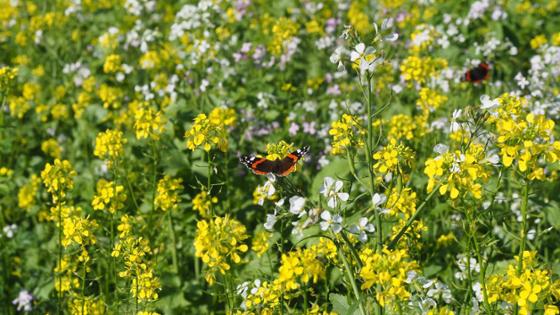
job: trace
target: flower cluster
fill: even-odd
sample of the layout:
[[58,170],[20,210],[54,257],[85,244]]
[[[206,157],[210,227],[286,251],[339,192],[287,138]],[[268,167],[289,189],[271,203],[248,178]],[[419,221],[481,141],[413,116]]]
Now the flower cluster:
[[201,258],[204,263],[208,266],[205,277],[206,281],[210,284],[214,284],[217,274],[224,274],[230,269],[232,264],[238,264],[242,261],[240,254],[247,252],[248,247],[244,242],[248,237],[245,226],[235,219],[226,216],[224,217],[217,217],[212,220],[202,220],[197,223],[197,229],[196,238],[194,242],[196,256]]
[[[511,309],[513,305],[519,306],[519,313],[524,315],[531,314],[533,310],[538,309],[540,305],[545,304],[545,314],[558,314],[558,310],[553,301],[560,299],[560,280],[553,281],[550,272],[544,269],[538,268],[536,258],[536,252],[523,251],[523,258],[516,256],[516,262],[510,264],[504,273],[489,276],[486,282],[486,293],[489,304],[496,304],[501,308]],[[519,259],[522,259],[521,269],[519,271]],[[501,304],[498,302],[504,302],[508,304]]]
[[159,296],[160,284],[159,278],[155,276],[153,263],[148,259],[152,252],[148,241],[142,237],[136,237],[129,235],[116,244],[111,254],[113,257],[120,258],[124,263],[124,270],[119,272],[120,277],[131,279],[130,291],[133,297],[137,297],[141,301],[150,301],[157,300]]
[[438,75],[440,69],[447,67],[447,61],[444,59],[428,57],[409,56],[401,62],[400,68],[402,75],[405,81],[414,82],[421,84],[427,82],[430,78]]
[[365,131],[362,126],[361,120],[357,117],[347,114],[343,114],[340,120],[332,122],[329,133],[332,137],[332,146],[331,153],[335,155],[345,153],[347,149],[351,147],[355,148],[359,148],[364,145],[363,138]]
[[194,123],[190,129],[186,131],[185,136],[187,140],[186,145],[189,150],[194,150],[198,147],[202,147],[206,151],[210,151],[214,145],[220,150],[224,152],[227,150],[228,144],[227,136],[228,128],[234,125],[236,121],[236,114],[234,110],[229,108],[216,108],[211,111],[209,115],[204,114],[200,114],[194,119]]
[[193,199],[192,204],[193,210],[198,211],[200,216],[204,218],[208,218],[211,213],[211,209],[213,205],[218,203],[218,199],[216,196],[212,196],[205,190],[200,191]]
[[[179,192],[183,189],[182,179],[173,179],[171,176],[167,175],[158,182],[157,188],[157,192],[155,200],[155,204],[158,209],[165,211],[176,209],[180,200]],[[194,200],[193,202],[193,208],[194,206]]]
[[395,306],[398,302],[407,300],[411,294],[407,286],[407,273],[418,269],[418,265],[416,261],[409,259],[409,255],[406,250],[402,249],[392,251],[386,248],[379,252],[376,252],[369,248],[364,248],[359,255],[363,265],[359,273],[364,282],[361,286],[361,290],[366,290],[375,285],[381,286],[381,290],[376,292],[376,300],[383,306],[388,307]]
[[528,111],[526,100],[509,94],[504,94],[495,100],[496,108],[490,108],[494,116],[490,122],[495,126],[497,135],[497,145],[500,149],[500,153],[504,167],[509,167],[516,162],[518,170],[526,175],[529,180],[545,180],[545,169],[542,162],[554,163],[560,160],[560,141],[554,140],[553,133],[555,125],[554,121],[541,114],[535,114]]
[[138,139],[150,138],[155,140],[159,139],[160,135],[164,130],[165,124],[165,119],[163,113],[160,111],[156,111],[154,108],[150,107],[146,104],[142,103],[141,105],[134,109],[134,125],[136,137]]
[[401,143],[397,143],[394,139],[391,139],[388,145],[375,152],[373,158],[378,161],[373,166],[376,172],[381,174],[394,173],[398,173],[403,174],[406,168],[410,167],[415,155],[412,149]]
[[96,138],[95,143],[94,155],[102,159],[112,160],[121,157],[124,151],[123,145],[127,142],[125,138],[123,138],[123,132],[118,130],[107,130],[98,134]]
[[465,152],[458,151],[450,152],[444,147],[441,154],[434,158],[426,160],[424,172],[429,177],[427,191],[431,192],[434,188],[438,187],[440,195],[444,195],[448,193],[451,199],[456,199],[460,194],[465,195],[469,194],[477,199],[481,199],[483,192],[481,182],[485,181],[489,178],[491,171],[487,168],[491,163],[487,160],[483,145],[479,144],[471,144]]
[[124,203],[127,198],[124,187],[125,186],[119,185],[115,182],[108,181],[101,178],[97,183],[96,188],[97,192],[92,201],[92,205],[93,209],[98,210],[108,210],[112,214],[113,214],[124,207]]
[[56,159],[53,164],[47,163],[41,173],[41,177],[47,190],[52,196],[53,203],[57,203],[60,199],[65,197],[68,192],[74,188],[74,181],[73,179],[77,174],[73,167],[69,161]]

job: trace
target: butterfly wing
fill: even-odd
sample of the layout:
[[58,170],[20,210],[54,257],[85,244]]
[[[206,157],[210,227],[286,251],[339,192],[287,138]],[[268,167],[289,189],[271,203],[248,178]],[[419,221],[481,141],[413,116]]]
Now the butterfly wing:
[[254,172],[256,174],[261,175],[265,175],[272,172],[275,172],[279,165],[281,161],[272,161],[265,158],[259,158],[251,156],[245,156],[241,158],[241,162]]
[[288,154],[284,159],[280,160],[274,173],[279,176],[286,176],[294,171],[298,161],[309,151],[309,147],[307,146]]
[[490,71],[489,65],[485,63],[481,63],[475,68],[468,70],[465,76],[466,81],[472,82],[474,83],[478,83],[489,78],[489,69]]
[[302,148],[288,154],[284,159],[280,160],[276,160],[272,161],[265,158],[259,158],[252,156],[244,156],[240,158],[241,163],[248,167],[250,169],[256,174],[261,175],[265,175],[271,173],[280,176],[286,176],[293,172],[298,161],[309,151],[309,147],[307,146]]

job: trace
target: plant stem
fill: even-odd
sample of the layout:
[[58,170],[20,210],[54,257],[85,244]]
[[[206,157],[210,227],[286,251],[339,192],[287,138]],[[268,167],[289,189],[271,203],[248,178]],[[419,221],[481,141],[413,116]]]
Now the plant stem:
[[366,187],[368,186],[364,183],[362,181],[358,176],[354,165],[354,161],[350,154],[349,150],[346,150],[348,163],[349,165],[350,171],[353,176],[362,186]]
[[172,256],[173,272],[177,274],[179,273],[178,266],[177,250],[176,239],[173,221],[172,214],[172,209],[170,209],[168,213],[168,219],[169,229],[171,234],[172,246],[171,245],[172,252]]
[[[59,273],[61,273],[62,259],[62,222],[61,205],[59,204],[55,206],[57,206],[59,230],[58,233],[58,265]],[[59,274],[58,278],[59,282],[58,298],[58,314],[62,314],[62,278]]]
[[523,265],[523,254],[525,250],[527,231],[527,216],[528,194],[529,184],[526,182],[523,188],[523,197],[521,206],[522,224],[521,237],[521,241],[519,253],[517,271],[519,275],[522,271]]
[[344,265],[348,279],[351,284],[355,297],[357,300],[360,311],[362,315],[366,315],[367,313],[363,304],[363,303],[360,292],[358,288],[355,280],[350,266],[343,252],[341,244],[338,244],[338,253]]
[[479,274],[479,280],[481,284],[482,288],[484,308],[485,308],[486,312],[490,312],[490,306],[488,300],[488,295],[486,290],[486,286],[485,277],[487,265],[485,261],[483,260],[482,255],[480,251],[480,247],[477,238],[476,218],[472,216],[473,212],[472,209],[467,209],[467,219],[469,226],[469,239],[471,239],[473,243],[476,256],[479,264],[480,264],[481,270]]
[[86,275],[87,269],[86,270],[86,265],[85,261],[83,267],[82,282],[82,286],[81,290],[82,300],[81,310],[81,314],[86,314],[84,313],[85,303],[85,289]]
[[[525,250],[527,231],[527,215],[528,195],[529,185],[526,178],[523,188],[523,193],[521,207],[522,224],[521,235],[521,242],[518,257],[517,274],[520,275],[522,271],[523,267],[523,254]],[[519,306],[516,302],[514,310],[514,314],[517,315],[519,311]]]
[[[373,114],[373,97],[371,83],[371,78],[368,77],[367,83],[368,85],[367,113],[367,133],[366,152],[365,152],[368,170],[370,177],[370,181],[371,189],[370,187],[371,197],[373,198],[375,186],[375,175],[373,171],[372,151],[373,149]],[[383,241],[382,225],[381,221],[381,217],[378,211],[374,212],[376,224],[377,232],[377,241],[380,248],[382,247]]]

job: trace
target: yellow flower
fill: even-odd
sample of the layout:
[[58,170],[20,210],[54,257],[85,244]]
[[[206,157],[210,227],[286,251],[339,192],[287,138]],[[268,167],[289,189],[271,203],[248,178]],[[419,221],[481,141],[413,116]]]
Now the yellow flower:
[[223,217],[217,217],[212,220],[203,220],[198,222],[196,236],[194,243],[196,257],[200,257],[204,263],[208,266],[205,277],[206,281],[211,285],[215,282],[217,273],[223,274],[230,269],[232,264],[238,264],[242,261],[240,254],[247,252],[248,247],[244,242],[248,237],[245,226],[238,221],[227,216]]
[[418,264],[414,261],[409,259],[407,250],[401,249],[392,251],[386,248],[379,252],[376,252],[371,249],[366,247],[359,254],[364,266],[360,269],[359,276],[363,279],[362,290],[366,290],[375,285],[379,285],[379,289],[376,290],[376,299],[383,306],[391,308],[397,305],[401,301],[405,301],[412,295],[408,290],[406,281],[408,272],[418,270]]
[[365,133],[364,129],[361,125],[361,120],[357,117],[344,113],[341,119],[332,123],[329,132],[333,139],[331,153],[335,155],[345,153],[349,147],[360,148],[364,145],[362,137]]
[[66,160],[62,161],[56,158],[53,165],[47,163],[41,173],[41,177],[47,190],[52,196],[53,203],[57,203],[60,198],[64,198],[69,191],[74,188],[74,183],[73,179],[77,174],[70,162]]
[[163,211],[172,210],[177,208],[180,201],[179,191],[183,189],[182,179],[172,179],[170,175],[166,175],[165,177],[158,182],[157,188],[157,192],[155,200],[155,204],[157,208]]
[[447,67],[447,61],[440,58],[409,56],[403,60],[400,66],[401,73],[405,81],[413,81],[421,84],[426,82],[429,78],[434,77],[438,75],[440,69]]
[[120,100],[123,94],[121,90],[115,87],[111,87],[103,83],[99,88],[97,93],[99,97],[103,103],[103,107],[108,109],[112,108],[113,109],[118,109],[121,105]]
[[95,143],[94,155],[100,158],[104,159],[108,159],[112,160],[118,158],[124,153],[123,144],[127,142],[123,137],[123,133],[118,130],[107,130],[104,132],[102,132],[97,135]]
[[279,143],[275,144],[270,143],[266,145],[266,148],[267,154],[266,158],[270,160],[280,160],[286,157],[287,155],[295,150],[292,144],[289,144],[283,140],[282,139]]
[[530,44],[531,48],[536,49],[546,44],[547,42],[546,36],[542,34],[535,36],[532,40],[531,38]]
[[134,109],[134,120],[135,118],[134,126],[137,139],[142,139],[150,137],[155,140],[159,139],[160,134],[164,131],[165,124],[166,120],[161,111],[157,111],[149,107],[145,104],[140,104],[142,105]]
[[446,152],[435,158],[431,158],[426,161],[424,172],[429,178],[428,182],[427,191],[431,192],[437,184],[440,184],[438,192],[442,195],[449,193],[450,199],[457,199],[462,191],[463,195],[470,194],[477,199],[482,198],[482,186],[480,182],[486,181],[490,175],[489,162],[485,160],[485,153],[483,145],[479,144],[471,144],[467,151],[463,153],[459,151],[451,152]]
[[252,241],[252,245],[251,247],[254,252],[260,257],[261,256],[268,250],[269,246],[269,241],[272,235],[268,232],[264,231],[261,231],[256,233]]
[[193,126],[185,132],[185,137],[187,140],[186,145],[188,149],[193,150],[199,147],[201,147],[208,152],[215,146],[222,151],[225,152],[228,146],[228,132],[227,128],[233,126],[236,121],[236,114],[233,109],[221,108],[215,108],[210,113],[208,117],[206,114],[200,114],[195,118]]
[[321,279],[325,277],[326,270],[321,259],[321,244],[315,244],[305,249],[299,248],[286,254],[282,254],[281,263],[278,272],[279,273],[278,277],[274,282],[274,284],[280,287],[282,291],[289,291],[296,290],[300,288],[311,281],[315,284]]
[[362,4],[358,1],[352,1],[349,9],[347,14],[349,22],[356,31],[361,34],[365,34],[372,30],[372,26],[366,13],[365,12],[366,6]]
[[417,101],[416,105],[422,110],[425,115],[436,110],[437,109],[448,100],[448,97],[440,94],[436,91],[429,88],[422,88],[419,92],[419,98]]
[[196,195],[192,202],[193,207],[193,211],[194,210],[198,211],[201,217],[206,218],[210,216],[210,211],[213,204],[217,204],[218,202],[218,198],[214,196],[209,195],[207,191],[203,190],[201,192]]
[[72,216],[65,218],[62,225],[63,233],[62,244],[65,248],[75,243],[76,244],[83,246],[94,244],[96,243],[96,238],[92,231],[98,226],[95,220],[89,220],[86,218],[79,217],[80,211],[81,213],[81,208],[76,208],[76,211],[74,211]]
[[114,182],[107,181],[101,178],[97,183],[97,193],[94,197],[92,201],[92,206],[94,210],[108,210],[112,214],[124,207],[124,203],[127,198],[126,194],[124,190],[124,186],[118,184]]
[[121,66],[122,60],[120,56],[120,55],[115,54],[111,54],[106,57],[105,62],[103,66],[103,71],[106,73],[113,73],[117,72],[121,70]]
[[278,56],[282,54],[284,50],[284,44],[297,34],[298,30],[298,24],[295,22],[285,17],[281,17],[273,24],[271,34],[273,35],[272,39],[268,46],[269,49],[273,55]]
[[41,150],[46,154],[47,154],[52,157],[58,159],[61,157],[61,153],[62,149],[56,140],[57,139],[48,139],[50,140],[43,141],[41,145]]
[[73,296],[68,302],[68,310],[69,314],[84,314],[100,315],[105,314],[105,304],[103,300],[99,298],[95,297],[87,296]]
[[375,171],[384,174],[397,172],[402,174],[404,171],[403,167],[410,167],[415,155],[412,149],[401,143],[397,144],[397,140],[391,139],[390,144],[382,148],[373,154],[373,159],[377,160],[373,167],[374,167]]
[[120,219],[120,223],[117,227],[117,231],[119,231],[119,236],[120,238],[124,238],[128,236],[129,235],[132,228],[132,226],[130,222],[130,218],[128,215],[124,214]]
[[36,196],[41,183],[41,179],[36,175],[32,175],[30,180],[18,190],[18,207],[24,209],[28,209],[35,204]]
[[11,82],[15,79],[18,73],[18,68],[4,67],[0,67],[0,91],[2,91],[8,87]]
[[159,296],[157,292],[160,290],[160,283],[159,279],[154,274],[153,270],[147,268],[145,269],[141,268],[135,277],[132,278],[131,291],[133,297],[137,297],[141,301],[152,301],[157,300]]

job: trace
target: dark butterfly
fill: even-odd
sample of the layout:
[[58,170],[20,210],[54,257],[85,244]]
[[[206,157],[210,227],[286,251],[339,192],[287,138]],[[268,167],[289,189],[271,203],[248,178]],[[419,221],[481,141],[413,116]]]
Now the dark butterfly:
[[246,166],[250,169],[256,174],[261,175],[266,175],[271,173],[278,176],[286,176],[293,172],[297,163],[309,150],[309,146],[305,146],[300,149],[288,154],[284,159],[280,160],[269,160],[265,158],[260,158],[253,156],[244,156],[240,157],[240,162]]
[[489,77],[490,66],[486,63],[482,62],[476,67],[468,70],[465,74],[465,80],[469,82],[476,83],[478,83],[488,79]]

